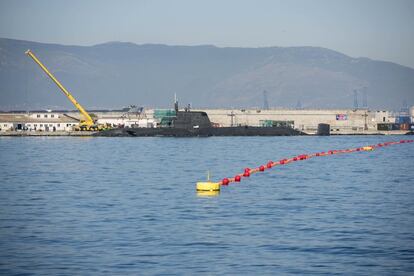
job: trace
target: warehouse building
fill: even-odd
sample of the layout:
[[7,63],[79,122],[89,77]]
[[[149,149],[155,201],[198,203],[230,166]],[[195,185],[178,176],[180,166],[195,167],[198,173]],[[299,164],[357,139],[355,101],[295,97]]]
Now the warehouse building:
[[[376,126],[377,122],[376,117],[377,112],[366,109],[334,109],[330,110],[322,109],[272,109],[268,110],[252,109],[204,109],[213,123],[220,126],[267,126],[289,126],[309,134],[315,134],[318,128],[318,124],[322,123],[331,125],[331,133],[345,134],[362,133],[376,130]],[[388,113],[383,115],[389,117]],[[390,119],[387,117],[386,120]]]
[[66,116],[60,113],[52,112],[44,111],[46,112],[39,111],[41,112],[29,112],[31,113],[22,112],[0,113],[0,131],[4,132],[11,131],[32,131],[36,132],[47,131],[51,132],[60,131],[71,131],[75,125],[79,125],[79,121],[74,118]]

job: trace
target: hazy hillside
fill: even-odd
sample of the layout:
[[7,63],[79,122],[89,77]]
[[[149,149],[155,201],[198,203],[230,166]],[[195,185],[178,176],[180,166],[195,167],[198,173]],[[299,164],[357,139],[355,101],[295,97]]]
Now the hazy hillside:
[[[267,90],[269,106],[295,107],[299,100],[304,107],[328,108],[339,107],[353,107],[353,90],[367,87],[369,107],[398,109],[405,99],[409,105],[414,105],[414,69],[388,62],[376,61],[365,58],[352,58],[331,50],[313,47],[229,48],[219,48],[212,46],[187,46],[141,45],[114,42],[89,47],[67,46],[6,39],[0,39],[0,109],[72,108],[70,104],[57,88],[31,59],[23,53],[30,48],[86,108],[117,108],[133,104],[155,107],[167,107],[171,105],[174,93],[177,93],[182,104],[191,103],[196,107],[263,107],[263,90]],[[361,106],[362,97],[360,92],[359,102]]]

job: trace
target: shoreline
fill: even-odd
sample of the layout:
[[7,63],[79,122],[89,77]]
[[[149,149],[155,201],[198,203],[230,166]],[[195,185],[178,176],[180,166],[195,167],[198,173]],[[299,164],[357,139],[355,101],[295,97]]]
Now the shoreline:
[[44,131],[40,132],[28,131],[9,131],[5,132],[0,132],[0,137],[4,136],[5,137],[36,137],[53,136],[57,137],[58,136],[72,136],[81,137],[83,136],[92,137],[95,132],[85,131],[72,131],[74,132],[62,131],[48,132]]
[[[62,131],[48,132],[44,131],[40,132],[22,131],[9,131],[5,132],[0,132],[0,137],[63,137],[61,136],[68,137],[70,136],[75,137],[93,137],[96,132],[84,131]],[[342,136],[346,135],[353,136],[385,135],[413,135],[414,133],[409,131],[395,130],[397,131],[377,131],[358,133],[353,133],[349,132],[345,133],[331,133],[330,136]],[[307,136],[318,136],[315,134],[308,134]]]

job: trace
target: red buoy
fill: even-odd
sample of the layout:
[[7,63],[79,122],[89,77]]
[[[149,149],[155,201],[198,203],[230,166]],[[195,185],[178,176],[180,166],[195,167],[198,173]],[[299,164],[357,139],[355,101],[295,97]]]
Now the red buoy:
[[266,168],[272,168],[273,161],[269,161],[266,166],[268,167]]
[[316,153],[316,156],[320,156],[320,153]]
[[285,164],[285,160],[283,159],[278,162],[282,165]]
[[293,161],[297,161],[298,159],[299,158],[295,157],[294,156]]
[[251,169],[250,168],[246,168],[245,167],[244,172],[246,172],[250,173]]
[[228,178],[224,178],[222,181],[222,185],[228,185],[229,183],[229,179]]
[[249,171],[245,171],[243,175],[245,177],[249,177],[250,176],[250,172]]
[[265,169],[265,168],[262,164],[259,168],[259,171],[263,172]]
[[240,182],[241,181],[241,177],[238,175],[236,175],[234,180],[236,181],[234,182]]

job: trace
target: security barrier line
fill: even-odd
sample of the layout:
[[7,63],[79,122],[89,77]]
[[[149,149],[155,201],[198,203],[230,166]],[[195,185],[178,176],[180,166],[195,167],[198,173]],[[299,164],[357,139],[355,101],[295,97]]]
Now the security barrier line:
[[399,140],[401,141],[396,141],[381,143],[375,145],[371,145],[357,148],[338,150],[330,150],[326,152],[321,152],[310,154],[304,154],[289,158],[280,160],[275,162],[270,160],[266,165],[262,165],[256,168],[250,169],[252,168],[245,168],[243,173],[237,174],[236,176],[229,178],[223,178],[218,184],[226,186],[233,182],[240,182],[243,177],[250,177],[253,173],[263,172],[276,166],[288,164],[293,162],[305,160],[316,157],[329,156],[329,155],[350,153],[364,151],[373,151],[374,149],[398,144],[410,143],[414,142],[414,140]]

